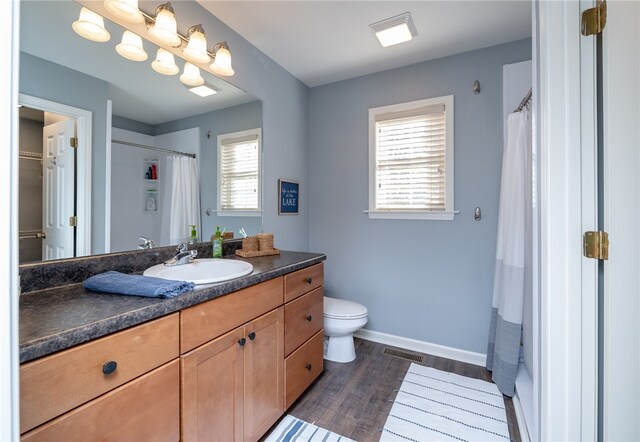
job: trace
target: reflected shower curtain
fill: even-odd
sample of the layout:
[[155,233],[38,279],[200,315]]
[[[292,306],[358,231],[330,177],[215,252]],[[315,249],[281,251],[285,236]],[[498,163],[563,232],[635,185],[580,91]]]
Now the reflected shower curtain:
[[487,355],[487,369],[492,371],[492,379],[502,393],[508,396],[513,396],[520,351],[523,303],[525,286],[525,262],[530,242],[526,241],[531,184],[530,157],[530,124],[527,110],[508,115],[507,142],[504,148],[498,222],[498,226],[491,321]]
[[174,245],[188,241],[190,236],[190,225],[196,225],[198,230],[201,231],[200,214],[200,200],[198,163],[196,159],[186,156],[167,156],[166,180],[162,226],[162,232],[163,244],[169,244]]

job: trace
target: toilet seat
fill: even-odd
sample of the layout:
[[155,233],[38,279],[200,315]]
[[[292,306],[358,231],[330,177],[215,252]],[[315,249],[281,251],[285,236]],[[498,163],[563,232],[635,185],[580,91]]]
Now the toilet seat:
[[341,319],[358,319],[366,317],[368,313],[367,308],[360,304],[351,301],[326,297],[325,295],[324,300],[324,318]]

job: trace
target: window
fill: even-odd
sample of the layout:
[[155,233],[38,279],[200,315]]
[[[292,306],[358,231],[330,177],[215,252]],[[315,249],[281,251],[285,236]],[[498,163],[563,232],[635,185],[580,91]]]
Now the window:
[[218,191],[217,214],[223,216],[261,216],[261,128],[240,132],[218,135]]
[[369,205],[368,216],[373,219],[421,219],[452,220],[454,215],[453,202],[453,114],[453,95],[369,109]]

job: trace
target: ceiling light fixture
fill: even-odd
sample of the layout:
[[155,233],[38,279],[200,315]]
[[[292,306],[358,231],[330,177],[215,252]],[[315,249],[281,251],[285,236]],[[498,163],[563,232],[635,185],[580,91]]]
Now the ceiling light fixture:
[[206,84],[195,87],[193,87],[189,88],[189,91],[203,98],[209,96],[216,94],[217,94],[217,90],[211,86],[207,84]]
[[417,31],[410,13],[406,12],[396,16],[368,25],[374,32],[380,43],[383,47],[387,47],[393,45],[408,41],[417,35]]
[[210,67],[214,73],[224,76],[233,76],[235,72],[232,67],[231,55],[229,49],[228,45],[226,41],[214,45],[213,63],[210,66]]
[[174,10],[169,2],[159,6],[156,10],[155,22],[153,24],[148,30],[151,35],[160,42],[172,47],[179,47],[182,41],[180,36],[177,32],[177,24]]
[[201,75],[198,67],[186,61],[183,71],[183,73],[180,77],[180,81],[184,84],[188,86],[199,86],[204,84],[204,79]]
[[110,36],[109,32],[105,29],[103,17],[84,7],[82,7],[77,21],[73,22],[72,27],[77,34],[92,41],[101,42],[105,42],[109,40]]
[[174,55],[170,52],[160,47],[157,52],[156,59],[151,64],[153,69],[157,72],[164,75],[174,75],[178,73],[180,68],[175,64]]
[[104,5],[107,10],[115,16],[129,23],[141,23],[144,21],[144,17],[138,7],[138,0],[105,0]]
[[210,58],[207,52],[207,44],[204,30],[202,25],[195,25],[190,28],[187,35],[188,41],[188,46],[182,50],[183,54],[189,61],[200,63],[210,63]]
[[141,37],[128,30],[123,33],[121,43],[116,46],[116,52],[123,57],[133,61],[143,61],[147,60],[148,56],[144,50]]

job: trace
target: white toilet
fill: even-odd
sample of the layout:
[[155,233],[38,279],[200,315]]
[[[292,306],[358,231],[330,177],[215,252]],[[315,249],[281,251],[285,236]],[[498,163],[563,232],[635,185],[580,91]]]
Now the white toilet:
[[353,333],[363,327],[367,322],[367,316],[368,312],[367,308],[362,305],[355,302],[327,297],[325,295],[324,300],[324,333],[328,340],[325,346],[325,351],[324,358],[330,361],[345,363],[353,361],[356,358],[353,337]]

